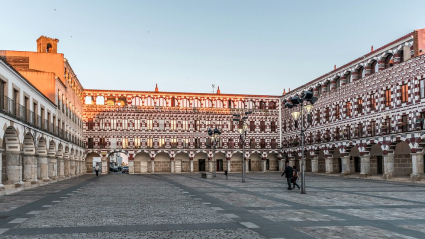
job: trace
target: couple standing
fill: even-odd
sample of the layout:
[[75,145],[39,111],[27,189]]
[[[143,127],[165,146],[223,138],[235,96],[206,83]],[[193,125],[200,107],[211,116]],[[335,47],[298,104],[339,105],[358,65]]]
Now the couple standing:
[[[286,166],[284,171],[281,176],[285,175],[286,173],[287,184],[288,182],[288,188],[286,189],[290,190],[295,189],[295,186],[297,186],[299,190],[300,189],[299,185],[296,182],[298,178],[298,171],[296,170],[296,166],[291,167],[290,165],[289,167],[289,162],[286,162]],[[293,187],[291,187],[291,182],[293,185]]]

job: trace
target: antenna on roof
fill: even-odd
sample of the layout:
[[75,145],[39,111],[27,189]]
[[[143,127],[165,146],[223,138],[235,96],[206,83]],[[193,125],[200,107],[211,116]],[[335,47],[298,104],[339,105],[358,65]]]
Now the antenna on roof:
[[212,93],[215,93],[215,84],[212,84]]

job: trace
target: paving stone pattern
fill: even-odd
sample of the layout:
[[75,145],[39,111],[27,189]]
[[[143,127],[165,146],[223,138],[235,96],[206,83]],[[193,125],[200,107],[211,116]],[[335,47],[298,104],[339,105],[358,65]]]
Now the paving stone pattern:
[[425,185],[311,175],[307,175],[307,194],[302,195],[299,190],[286,191],[286,183],[279,173],[247,173],[247,183],[241,183],[240,174],[231,173],[228,181],[221,173],[212,179],[202,179],[199,174],[161,174],[131,175],[114,173],[96,178],[92,175],[87,175],[20,192],[12,195],[0,196],[0,238],[244,238],[405,238],[425,238]]

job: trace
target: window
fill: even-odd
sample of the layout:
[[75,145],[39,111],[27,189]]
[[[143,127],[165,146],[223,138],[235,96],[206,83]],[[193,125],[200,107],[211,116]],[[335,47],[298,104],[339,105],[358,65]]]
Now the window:
[[362,98],[358,98],[357,103],[357,108],[358,114],[361,114],[363,110],[362,103],[363,105],[363,101]]
[[385,58],[385,69],[393,66],[394,64],[394,62],[393,55],[391,54],[389,55]]
[[6,84],[5,82],[0,80],[0,105],[1,109],[5,109],[5,104],[4,106],[5,100],[5,96]]
[[165,148],[165,139],[164,138],[160,138],[158,141],[158,144],[159,148]]
[[199,120],[195,120],[194,124],[195,122],[195,130],[199,131],[200,129],[200,121]]
[[421,79],[420,82],[420,96],[421,98],[425,98],[425,79]]
[[388,89],[386,90],[385,91],[385,106],[387,107],[391,105],[391,91],[392,90]]
[[160,130],[165,130],[165,120],[161,119],[159,121],[158,119],[159,129]]
[[170,129],[172,130],[176,130],[177,126],[176,128],[177,123],[176,125],[176,120],[170,120]]
[[232,138],[231,137],[228,141],[228,147],[229,149],[233,149],[234,147],[234,142]]
[[[251,132],[255,131],[255,122],[254,121],[250,121],[250,131],[253,131]],[[241,126],[243,125],[241,124],[243,123],[239,122]]]
[[336,110],[335,108],[336,112],[335,111],[336,114],[336,119],[339,119],[340,115],[340,105],[336,105]]
[[123,149],[128,148],[128,138],[123,138],[122,141],[122,147]]
[[265,139],[261,139],[260,143],[260,147],[263,149],[267,146],[266,145]]
[[196,139],[198,138],[194,139],[195,148],[200,148],[200,139]]
[[263,132],[264,132],[266,127],[265,126],[265,121],[260,121],[260,131]]
[[271,131],[274,132],[276,131],[276,124],[273,120],[271,123]]
[[266,109],[266,105],[264,101],[260,101],[260,109]]
[[255,148],[256,146],[255,139],[250,139],[250,148]]
[[351,102],[347,102],[346,104],[346,108],[347,116],[351,116],[352,110],[351,106]]
[[25,115],[25,119],[28,123],[30,121],[29,110],[29,98],[25,96],[24,97],[24,105]]
[[338,89],[341,85],[340,78],[338,77],[335,81],[335,89]]
[[146,121],[147,125],[147,129],[149,130],[152,130],[153,128],[153,121],[152,120],[148,120]]
[[350,139],[351,137],[351,130],[350,126],[346,126],[346,131],[347,139]]
[[189,146],[189,139],[185,138],[186,139],[182,139],[183,147],[185,148],[189,148],[190,144]]
[[403,115],[402,118],[402,132],[407,132],[408,130],[408,117],[407,115]]
[[407,84],[403,84],[401,87],[401,102],[403,103],[408,102],[408,86]]
[[325,112],[325,120],[328,121],[329,121],[330,115],[330,111],[329,107],[326,107]]
[[148,138],[147,141],[147,148],[153,148],[153,139],[152,138]]
[[326,92],[330,92],[330,88],[331,84],[329,81],[326,85]]
[[171,148],[177,148],[177,140],[178,139],[175,138],[171,139]]
[[386,134],[390,134],[391,132],[391,120],[390,118],[386,118],[385,123]]
[[365,76],[365,72],[363,67],[360,67],[358,71],[357,72],[357,79],[361,79]]
[[316,117],[317,123],[320,123],[320,114],[321,112],[320,111],[316,111]]
[[358,130],[357,135],[359,138],[362,137],[363,133],[363,127],[362,123],[359,123],[357,127],[358,127],[357,130],[357,132]]
[[141,144],[141,139],[139,138],[134,138],[134,144],[135,148],[140,148]]
[[274,148],[272,149],[277,148],[277,146],[276,139],[271,139],[271,148]]
[[370,109],[372,110],[376,110],[376,102],[375,95],[373,94],[371,94],[370,99]]
[[420,118],[418,119],[421,119],[420,124],[420,128],[422,131],[425,127],[424,128],[425,121],[424,123],[425,119],[425,112],[421,112],[420,114]]
[[188,121],[187,120],[183,120],[182,123],[182,129],[184,130],[188,130]]
[[93,148],[94,143],[93,138],[88,138],[88,148]]
[[352,81],[352,76],[350,71],[349,73],[348,73],[344,76],[346,76],[346,81],[347,83],[351,83]]
[[378,62],[376,61],[374,61],[371,65],[371,74],[378,72],[379,66]]

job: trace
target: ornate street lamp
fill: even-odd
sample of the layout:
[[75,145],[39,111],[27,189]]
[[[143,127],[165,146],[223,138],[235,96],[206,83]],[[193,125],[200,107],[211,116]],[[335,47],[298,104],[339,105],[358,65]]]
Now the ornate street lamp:
[[238,132],[242,141],[243,150],[243,154],[242,177],[242,183],[245,183],[246,162],[245,161],[245,149],[244,147],[246,138],[246,134],[248,126],[246,123],[249,114],[252,114],[252,111],[247,111],[249,112],[245,112],[245,116],[242,117],[242,119],[240,114],[233,114],[234,118],[233,120],[239,122],[239,124],[242,124],[242,127],[238,128]]
[[216,177],[216,168],[217,166],[215,156],[215,152],[216,146],[218,139],[218,137],[221,133],[217,128],[213,129],[208,128],[208,134],[210,137],[213,144],[213,160],[214,164],[213,171],[213,176]]
[[[299,112],[296,108],[291,114],[295,122],[295,127],[298,128],[298,121],[301,116],[300,124],[302,126],[300,127],[301,145],[302,150],[301,173],[301,194],[306,194],[305,183],[305,160],[304,149],[305,133],[310,125],[312,121],[311,116],[311,112],[313,108],[313,104],[318,100],[316,97],[313,97],[313,93],[311,91],[307,91],[302,94],[301,98],[297,95],[292,98],[290,102],[285,102],[285,107],[290,109],[294,107],[299,106]],[[307,114],[307,122],[304,122],[304,112],[308,113]]]

